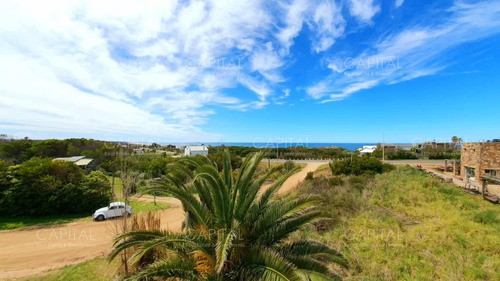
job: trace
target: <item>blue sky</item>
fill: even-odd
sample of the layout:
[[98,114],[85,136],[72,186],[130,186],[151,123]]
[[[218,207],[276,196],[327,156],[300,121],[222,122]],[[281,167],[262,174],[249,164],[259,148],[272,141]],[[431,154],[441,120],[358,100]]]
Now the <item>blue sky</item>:
[[109,140],[179,142],[247,142],[285,139],[291,142],[380,142],[384,133],[387,142],[420,142],[430,140],[447,140],[456,134],[468,142],[499,138],[500,117],[498,113],[500,53],[500,1],[486,1],[347,0],[341,1],[152,1],[1,1],[0,7],[0,132],[16,137],[47,138],[83,137]]

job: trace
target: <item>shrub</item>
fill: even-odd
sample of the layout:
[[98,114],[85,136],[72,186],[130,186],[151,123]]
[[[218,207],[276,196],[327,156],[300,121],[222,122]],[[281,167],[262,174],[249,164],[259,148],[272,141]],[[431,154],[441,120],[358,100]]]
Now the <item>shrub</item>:
[[388,159],[392,159],[390,160],[397,159],[416,159],[418,158],[415,152],[408,151],[400,149],[399,148],[396,152],[388,154]]
[[348,183],[350,187],[355,189],[359,191],[361,191],[365,188],[367,183],[367,179],[368,175],[366,174],[361,175],[363,176],[355,176],[353,175],[348,178]]
[[343,177],[337,176],[335,176],[329,179],[329,185],[332,186],[340,186],[344,184],[344,182],[342,178]]
[[386,164],[377,159],[373,157],[368,157],[364,156],[362,157],[356,156],[351,159],[347,159],[344,161],[339,161],[333,162],[329,164],[333,175],[347,175],[378,174],[393,170],[395,166],[388,164]]
[[287,161],[284,163],[284,167],[286,171],[291,171],[295,166],[295,164],[291,161]]
[[52,160],[35,157],[17,166],[10,166],[8,172],[11,178],[7,187],[3,190],[0,203],[0,211],[5,215],[27,215],[32,216],[58,214],[67,214],[88,213],[103,205],[107,205],[111,199],[110,188],[110,184],[105,174],[101,172],[93,172],[86,176],[81,169],[72,163]]
[[500,223],[500,219],[498,218],[496,213],[490,210],[486,210],[475,214],[473,219],[476,222],[484,224],[496,224]]
[[306,181],[309,181],[314,179],[314,172],[308,172],[305,178]]

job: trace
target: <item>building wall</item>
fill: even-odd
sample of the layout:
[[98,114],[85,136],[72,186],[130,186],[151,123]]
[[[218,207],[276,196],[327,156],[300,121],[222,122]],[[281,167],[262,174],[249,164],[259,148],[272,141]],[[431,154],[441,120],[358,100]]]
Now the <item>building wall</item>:
[[187,146],[186,146],[184,150],[184,155],[187,156],[204,155],[208,155],[208,148],[206,147],[205,146],[204,150],[191,150],[191,147]]
[[500,143],[488,142],[476,143],[462,143],[461,152],[461,174],[465,180],[466,172],[465,173],[466,167],[470,167],[475,168],[475,182],[481,183],[481,178],[484,174],[486,169],[493,169],[500,170]]
[[208,151],[206,150],[204,151],[190,151],[190,155],[192,156],[197,155],[208,155]]

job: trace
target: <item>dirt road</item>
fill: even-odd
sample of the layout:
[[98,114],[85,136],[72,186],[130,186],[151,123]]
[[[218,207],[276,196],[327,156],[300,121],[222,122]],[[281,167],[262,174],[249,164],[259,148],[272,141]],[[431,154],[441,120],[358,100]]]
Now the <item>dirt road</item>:
[[[4,231],[0,231],[0,279],[24,277],[35,275],[44,271],[78,263],[98,257],[104,257],[108,254],[112,244],[112,240],[118,232],[119,220],[112,220],[104,222],[80,221],[56,227]],[[171,208],[160,212],[162,228],[174,231],[180,230],[184,217],[184,213],[178,200],[170,198],[157,198],[157,202],[164,202],[169,204]],[[307,165],[302,170],[293,175],[285,182],[280,190],[281,194],[288,192],[296,186],[299,181],[303,180],[308,172],[316,170],[322,163],[312,163]],[[137,200],[150,201],[154,199],[150,196],[144,196]]]
[[324,164],[322,163],[308,163],[303,169],[294,174],[284,182],[278,193],[280,194],[284,194],[289,192],[296,187],[299,183],[299,182],[304,180],[308,172],[314,172],[320,166]]
[[[112,244],[112,239],[118,232],[120,219],[101,222],[76,222],[57,227],[7,231],[0,231],[0,279],[24,277],[35,275],[44,271],[78,263],[98,257],[104,257],[108,254]],[[159,212],[161,217],[162,229],[180,230],[183,219],[183,210],[178,207]]]

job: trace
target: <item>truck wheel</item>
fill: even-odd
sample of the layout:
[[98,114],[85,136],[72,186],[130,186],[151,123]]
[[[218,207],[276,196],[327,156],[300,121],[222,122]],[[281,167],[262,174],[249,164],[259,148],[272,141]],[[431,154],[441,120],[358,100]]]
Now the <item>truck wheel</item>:
[[104,216],[102,215],[98,215],[100,216],[96,217],[96,221],[103,221],[104,220]]

